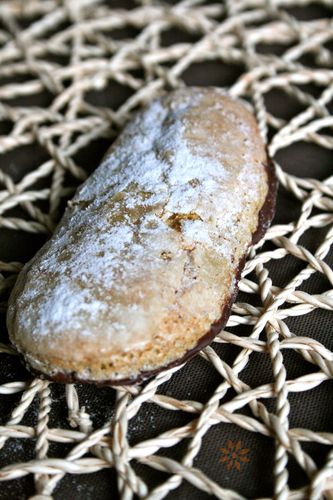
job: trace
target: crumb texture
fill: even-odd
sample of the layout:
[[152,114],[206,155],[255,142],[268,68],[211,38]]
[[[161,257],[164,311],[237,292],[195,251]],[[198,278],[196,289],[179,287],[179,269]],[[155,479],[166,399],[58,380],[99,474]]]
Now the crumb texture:
[[266,154],[253,117],[243,104],[230,99],[217,89],[188,88],[173,92],[155,101],[131,121],[111,148],[102,164],[77,192],[52,238],[23,270],[11,297],[8,320],[11,338],[31,366],[50,376],[58,372],[76,372],[81,379],[100,380],[134,378],[142,371],[153,370],[179,359],[200,340],[220,317],[224,306],[233,292],[239,262],[246,252],[258,223],[258,215],[267,195]]

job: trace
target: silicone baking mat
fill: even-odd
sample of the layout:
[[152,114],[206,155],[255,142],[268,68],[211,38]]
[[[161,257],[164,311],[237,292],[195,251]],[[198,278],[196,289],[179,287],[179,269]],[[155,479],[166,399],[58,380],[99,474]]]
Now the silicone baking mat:
[[[72,0],[1,0],[0,7],[0,277],[1,302],[0,391],[0,498],[73,499],[136,498],[204,499],[211,495],[224,500],[248,498],[306,499],[333,498],[333,362],[332,317],[333,301],[332,242],[333,203],[332,150],[333,48],[332,1],[287,0],[183,1],[179,2]],[[20,269],[50,235],[75,189],[98,165],[102,155],[134,111],[162,92],[183,85],[216,85],[251,102],[280,181],[276,219],[263,240],[250,251],[240,284],[240,292],[226,328],[207,349],[184,366],[163,373],[140,386],[116,388],[56,384],[30,377],[9,343],[5,326],[6,299]]]

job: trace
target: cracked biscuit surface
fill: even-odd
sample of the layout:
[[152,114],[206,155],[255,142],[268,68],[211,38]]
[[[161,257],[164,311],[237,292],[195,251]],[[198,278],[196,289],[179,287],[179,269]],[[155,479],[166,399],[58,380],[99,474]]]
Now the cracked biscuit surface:
[[[23,355],[29,367],[49,378],[66,381],[80,380],[101,383],[128,383],[137,381],[188,358],[209,341],[226,322],[231,303],[237,290],[237,281],[247,250],[258,227],[263,231],[271,220],[274,202],[274,174],[269,175],[266,152],[254,118],[244,105],[214,88],[186,88],[174,91],[154,101],[131,121],[110,149],[102,164],[79,189],[67,208],[63,218],[51,239],[24,268],[11,295],[8,316],[8,324],[11,340]],[[263,210],[269,199],[269,210]]]

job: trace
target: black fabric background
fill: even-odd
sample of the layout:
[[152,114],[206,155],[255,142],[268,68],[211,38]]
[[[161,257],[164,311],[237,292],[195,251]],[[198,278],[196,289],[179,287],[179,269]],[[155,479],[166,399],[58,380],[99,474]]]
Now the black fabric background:
[[[204,438],[203,446],[193,465],[225,487],[235,489],[247,498],[272,496],[274,444],[273,440],[229,424],[220,424],[211,428]],[[289,427],[303,427],[318,431],[333,432],[333,382],[329,381],[310,391],[290,394],[291,411]],[[159,390],[179,398],[193,399],[205,402],[222,379],[201,357],[196,357]],[[323,179],[332,173],[333,152],[306,143],[298,143],[277,154],[277,159],[287,172],[300,176]],[[115,471],[107,469],[94,474],[80,475],[66,475],[55,491],[55,499],[118,499]],[[145,404],[130,425],[130,443],[134,443],[188,422],[192,417],[181,412],[166,411],[152,404]],[[209,85],[226,86],[232,84],[242,72],[244,68],[213,62],[193,64],[184,74],[184,81],[190,85]],[[0,229],[0,260],[27,261],[44,242],[44,236]],[[316,311],[310,314],[288,319],[287,324],[296,334],[315,338],[333,351],[332,312]],[[78,389],[81,402],[92,416],[95,426],[99,426],[112,416],[115,394],[112,389],[80,385]],[[45,157],[41,148],[22,147],[19,153],[2,155],[0,168],[18,180]],[[273,380],[268,354],[251,354],[252,363],[241,373],[241,379],[253,387]],[[239,473],[235,468],[229,472],[219,460],[221,447],[229,440],[242,442],[243,446],[250,449],[250,462],[244,465]],[[13,463],[34,458],[34,441],[9,439],[0,453],[0,467]],[[288,119],[302,108],[282,91],[272,91],[266,98],[266,106],[277,115]],[[274,283],[283,286],[305,264],[292,257],[268,263]],[[19,480],[3,482],[0,488],[0,498],[17,500],[26,498],[34,492],[32,476],[27,476]],[[1,355],[0,360],[0,383],[27,379],[31,377],[18,361],[11,356]],[[280,187],[275,223],[284,223],[297,217],[301,205]],[[52,389],[53,404],[50,425],[68,427],[64,390],[64,386],[53,384]],[[96,168],[109,145],[108,141],[100,140],[80,154],[79,162],[90,171]],[[91,93],[92,102],[116,108],[129,96],[120,85],[112,84],[102,98]],[[294,378],[315,370],[293,351],[283,351],[289,378]],[[209,496],[183,481],[183,485],[167,497],[171,499],[200,500]],[[166,479],[167,475],[141,465],[134,465],[135,469],[151,487]],[[291,457],[288,466],[290,473],[290,488],[298,488],[308,483],[307,477]],[[0,397],[0,425],[5,424],[20,394]],[[300,288],[314,294],[328,289],[328,283],[317,273]],[[302,18],[312,18],[332,15],[329,11],[314,5],[301,9],[294,9],[293,13]],[[304,449],[313,457],[319,466],[324,464],[329,448],[321,445],[303,444]],[[301,242],[312,251],[316,248],[326,232],[327,228],[307,232]],[[233,346],[215,344],[214,348],[228,364],[232,362],[240,350]],[[185,453],[187,443],[183,441],[180,445],[158,453],[180,460]],[[51,444],[48,456],[53,457],[65,456],[70,450],[70,445]],[[38,403],[36,398],[22,423],[36,425]],[[165,43],[181,36],[175,29],[165,35]],[[1,341],[7,338],[4,314],[1,318]],[[50,97],[45,91],[38,103],[48,105]],[[245,336],[249,330],[245,327],[239,327],[231,330]],[[265,400],[263,404],[274,411],[273,401]],[[333,266],[333,252],[324,261]],[[307,87],[315,96],[319,89]],[[228,391],[226,398],[231,398],[232,392]],[[19,214],[16,208],[11,214]],[[245,297],[239,296],[241,302]]]

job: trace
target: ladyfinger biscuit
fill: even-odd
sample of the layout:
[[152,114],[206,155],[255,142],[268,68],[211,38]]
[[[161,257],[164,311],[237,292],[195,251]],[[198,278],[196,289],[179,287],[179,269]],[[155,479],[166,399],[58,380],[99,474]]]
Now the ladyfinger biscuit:
[[51,380],[119,384],[138,382],[166,368],[182,363],[211,341],[226,324],[237,290],[237,284],[249,246],[262,237],[273,217],[276,187],[275,177],[253,115],[243,103],[214,88],[184,88],[160,97],[135,116],[112,146],[101,165],[77,191],[52,237],[23,269],[11,294],[8,315],[8,326],[11,340],[32,370]]

